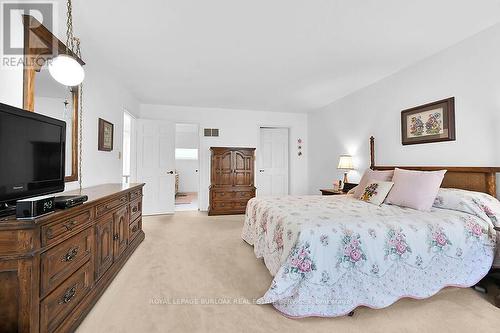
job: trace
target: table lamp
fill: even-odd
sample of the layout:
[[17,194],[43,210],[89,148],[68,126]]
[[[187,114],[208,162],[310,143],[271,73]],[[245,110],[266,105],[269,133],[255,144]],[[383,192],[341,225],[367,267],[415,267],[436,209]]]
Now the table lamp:
[[344,181],[343,179],[344,184],[349,182],[348,181],[347,175],[349,170],[353,170],[354,169],[353,165],[352,156],[350,155],[340,155],[339,159],[338,168],[340,170],[344,170]]

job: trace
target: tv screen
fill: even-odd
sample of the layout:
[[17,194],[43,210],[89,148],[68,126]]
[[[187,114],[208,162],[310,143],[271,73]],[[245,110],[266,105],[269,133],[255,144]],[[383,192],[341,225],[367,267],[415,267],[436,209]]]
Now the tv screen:
[[24,198],[63,191],[64,187],[65,148],[66,126],[65,122],[38,114],[9,106],[0,103],[0,202],[10,202]]

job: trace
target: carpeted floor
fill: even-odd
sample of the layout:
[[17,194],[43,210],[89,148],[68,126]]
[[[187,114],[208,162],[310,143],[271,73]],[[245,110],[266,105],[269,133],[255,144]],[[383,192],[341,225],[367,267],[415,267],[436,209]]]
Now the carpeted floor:
[[[500,311],[472,289],[449,288],[426,300],[403,299],[385,309],[377,310],[359,307],[353,317],[331,318],[310,318],[294,320],[283,317],[270,305],[236,304],[261,297],[272,280],[262,261],[255,258],[252,248],[241,240],[240,235],[243,220],[242,216],[209,217],[199,212],[181,212],[171,216],[146,217],[143,221],[146,238],[78,329],[78,333],[149,332],[365,332],[500,332]],[[207,300],[225,302],[235,299],[230,305],[178,304],[185,302],[202,302]],[[161,302],[172,304],[153,304]]]

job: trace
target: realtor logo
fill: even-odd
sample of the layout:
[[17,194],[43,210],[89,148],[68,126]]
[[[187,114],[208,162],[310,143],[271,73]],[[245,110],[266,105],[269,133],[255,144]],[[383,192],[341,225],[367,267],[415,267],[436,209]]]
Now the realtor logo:
[[39,2],[35,1],[18,3],[20,2],[10,2],[3,1],[1,6],[2,10],[2,37],[3,55],[23,55],[23,40],[18,36],[23,36],[23,26],[22,15],[30,15],[34,17],[48,29],[54,32],[54,6],[53,2]]

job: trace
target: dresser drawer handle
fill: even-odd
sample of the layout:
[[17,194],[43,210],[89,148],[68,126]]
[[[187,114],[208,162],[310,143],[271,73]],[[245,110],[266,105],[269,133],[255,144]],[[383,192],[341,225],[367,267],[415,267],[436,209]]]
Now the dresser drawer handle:
[[132,228],[132,232],[135,233],[137,230],[138,232],[138,226],[136,225],[135,224]]
[[66,228],[67,231],[71,231],[75,226],[78,222],[75,220],[73,220],[69,222],[62,225]]
[[46,236],[48,240],[49,238],[49,240],[53,238],[54,237],[52,228],[48,228],[46,231]]
[[221,192],[220,195],[223,196],[226,194],[223,192]]
[[70,249],[66,255],[64,255],[61,261],[64,262],[70,262],[75,259],[78,253],[79,248],[77,247],[75,248],[70,248]]
[[136,206],[135,205],[132,209],[132,212],[135,213],[138,211],[138,207]]
[[77,285],[74,285],[74,286],[66,290],[66,291],[59,302],[59,304],[66,304],[70,302],[76,294],[77,289]]
[[118,240],[119,238],[119,234],[118,233],[113,235],[113,240]]

